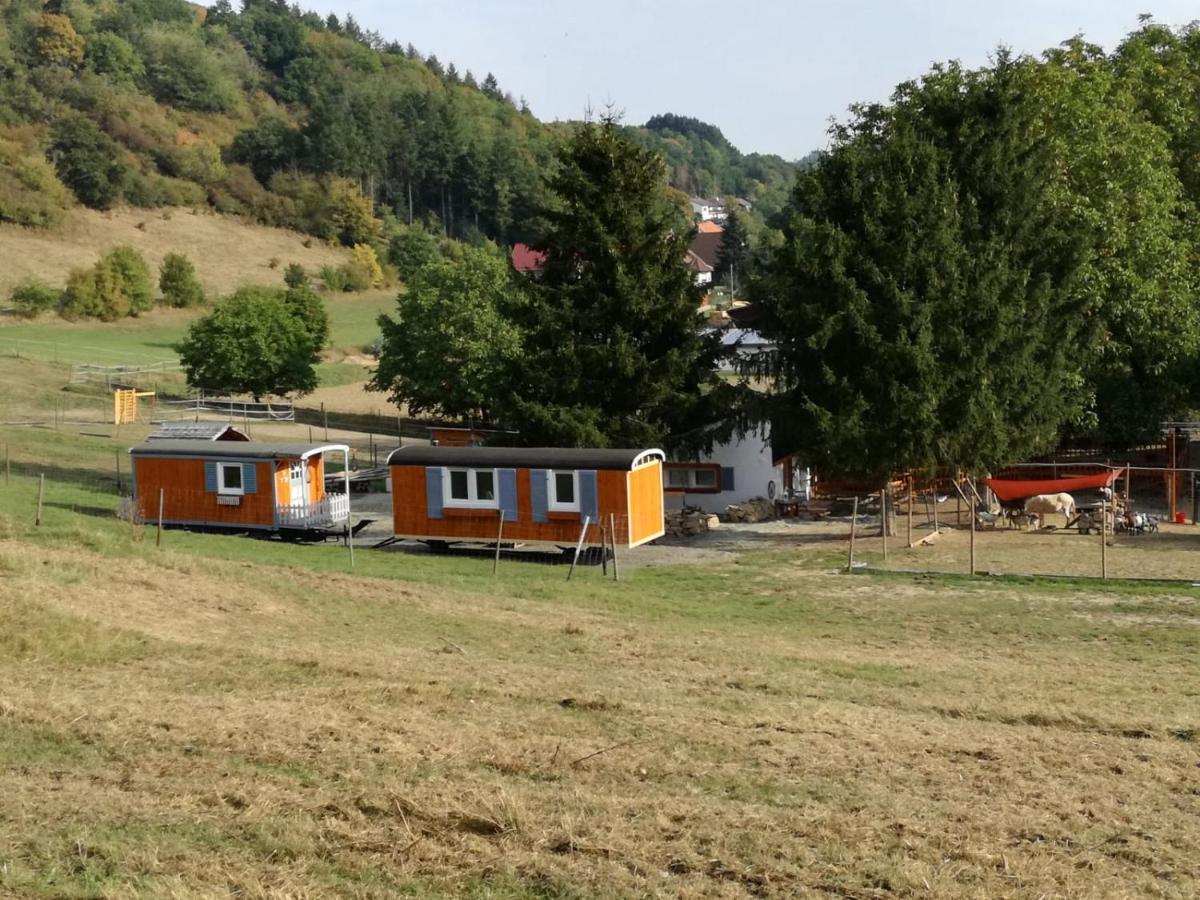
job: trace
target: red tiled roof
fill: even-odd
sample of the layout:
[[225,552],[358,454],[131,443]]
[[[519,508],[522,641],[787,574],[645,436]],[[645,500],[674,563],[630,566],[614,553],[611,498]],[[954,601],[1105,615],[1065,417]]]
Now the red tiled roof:
[[700,234],[722,233],[723,229],[721,225],[716,222],[709,220],[705,220],[698,223],[697,227]]
[[710,266],[715,267],[723,241],[723,232],[703,232],[695,236],[688,250]]
[[709,273],[713,271],[713,266],[703,260],[693,251],[689,249],[685,257],[686,262],[693,271],[700,273]]
[[514,268],[519,272],[530,273],[539,271],[545,265],[546,254],[535,250],[522,243],[516,243],[512,251],[512,260]]

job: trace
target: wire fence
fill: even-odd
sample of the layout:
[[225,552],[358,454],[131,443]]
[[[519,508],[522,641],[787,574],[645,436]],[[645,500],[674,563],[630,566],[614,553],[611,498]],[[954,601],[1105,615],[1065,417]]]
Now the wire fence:
[[1200,497],[1197,493],[1198,469],[1076,464],[1033,464],[1012,467],[999,475],[1024,479],[1063,478],[1111,470],[1116,476],[1111,492],[1095,489],[1071,492],[1071,503],[1054,512],[1028,513],[1024,502],[1001,505],[981,481],[942,479],[926,485],[903,485],[869,496],[839,498],[834,513],[848,517],[851,535],[846,542],[847,568],[868,568],[894,572],[1172,580],[1200,583]]

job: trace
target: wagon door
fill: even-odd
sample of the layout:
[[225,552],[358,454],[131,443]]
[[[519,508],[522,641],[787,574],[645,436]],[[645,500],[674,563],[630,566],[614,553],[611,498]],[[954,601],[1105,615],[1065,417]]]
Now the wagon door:
[[291,506],[299,512],[306,510],[309,505],[308,465],[302,460],[292,460],[290,464],[290,488]]

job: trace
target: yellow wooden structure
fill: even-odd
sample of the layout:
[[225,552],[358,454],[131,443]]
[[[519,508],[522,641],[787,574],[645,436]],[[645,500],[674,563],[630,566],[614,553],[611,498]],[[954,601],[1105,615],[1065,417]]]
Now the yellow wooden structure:
[[114,425],[132,424],[137,422],[137,398],[157,396],[154,391],[144,392],[133,389],[115,389],[114,394]]

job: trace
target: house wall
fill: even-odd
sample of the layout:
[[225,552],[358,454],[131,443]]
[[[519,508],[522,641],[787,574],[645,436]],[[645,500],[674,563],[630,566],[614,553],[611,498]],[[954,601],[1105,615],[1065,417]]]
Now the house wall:
[[133,456],[132,463],[137,511],[145,521],[157,521],[160,488],[163,492],[163,519],[165,523],[223,526],[238,526],[272,528],[274,524],[274,502],[272,494],[273,463],[269,461],[254,461],[257,486],[256,493],[241,495],[237,506],[218,504],[218,493],[205,490],[205,459],[150,457]]
[[[429,518],[426,485],[426,469],[422,466],[391,466],[394,534],[399,537],[485,542],[495,542],[498,533],[499,509],[443,508],[441,518]],[[581,514],[573,512],[548,512],[546,522],[533,522],[531,482],[532,469],[516,469],[517,519],[504,522],[503,539],[505,543],[512,541],[573,546],[578,542],[582,523]],[[600,524],[607,523],[610,513],[620,522],[625,522],[627,497],[626,471],[597,471],[597,504],[600,521],[589,524],[585,545],[600,545]],[[618,542],[628,543],[627,536],[618,525]],[[659,499],[659,528],[663,524]]]
[[683,495],[684,503],[710,513],[722,512],[726,506],[769,495],[769,483],[774,482],[776,496],[782,496],[784,481],[783,467],[775,464],[772,458],[772,449],[765,436],[765,429],[757,429],[747,433],[744,439],[714,446],[712,452],[694,459],[678,461],[718,464],[723,470],[732,469],[733,489],[724,489],[729,472],[722,472],[722,490],[712,493],[687,491]]

